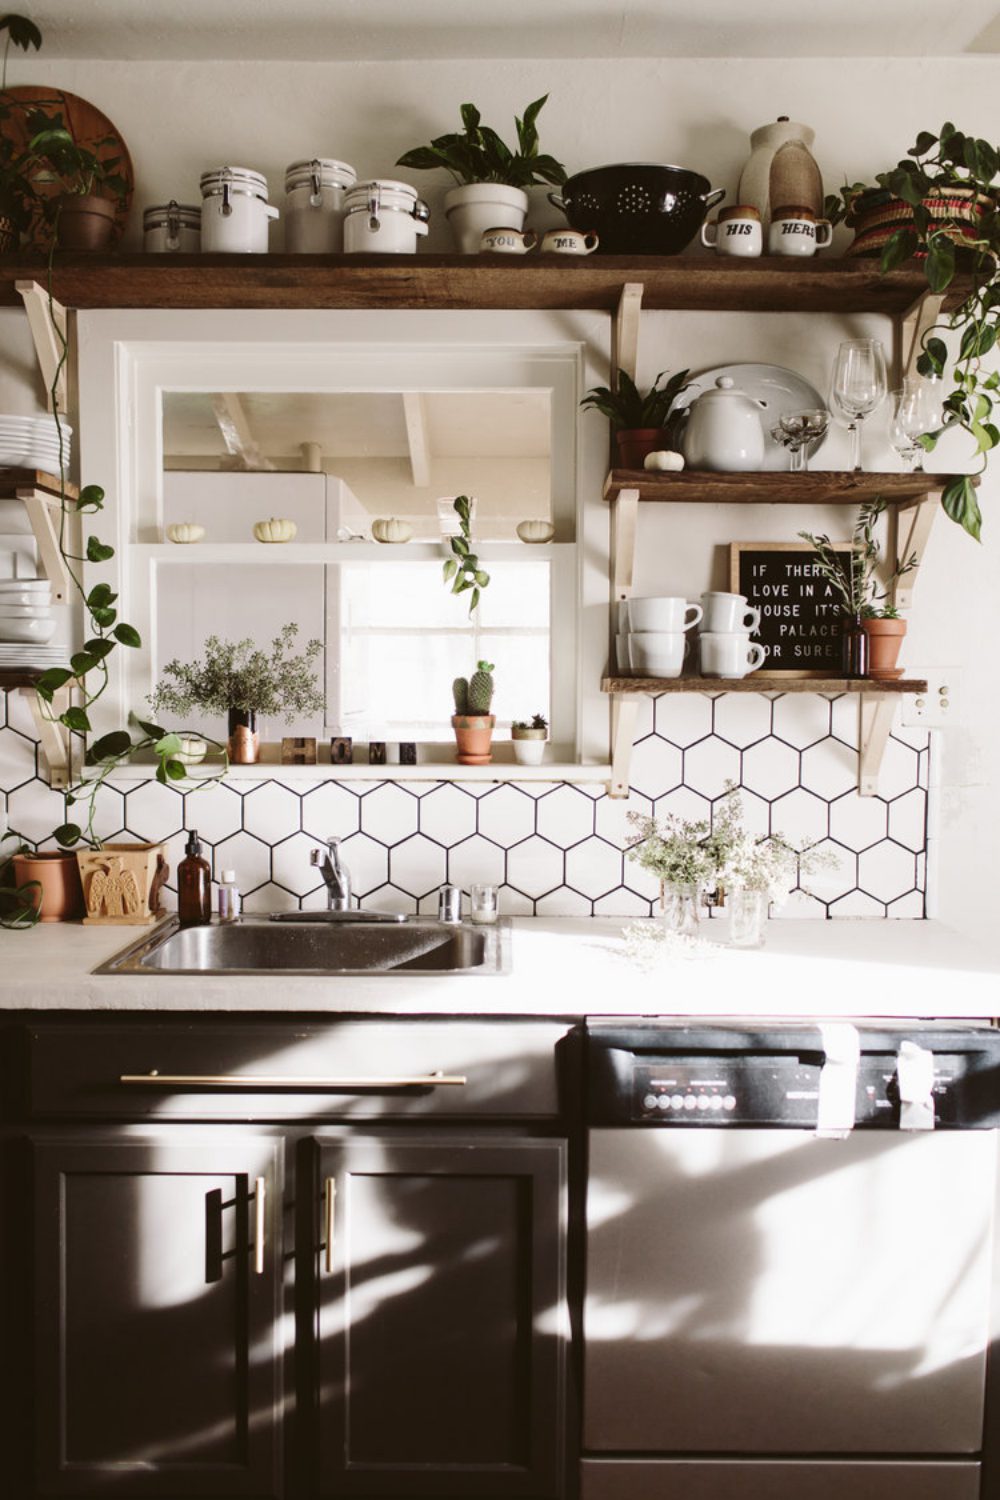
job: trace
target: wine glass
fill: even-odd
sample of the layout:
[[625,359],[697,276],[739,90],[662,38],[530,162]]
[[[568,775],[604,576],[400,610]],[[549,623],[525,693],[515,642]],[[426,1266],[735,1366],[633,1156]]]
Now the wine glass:
[[790,450],[789,472],[805,472],[808,468],[808,449],[811,444],[825,436],[829,422],[829,413],[825,408],[782,413],[771,431],[771,437],[777,442]]
[[929,381],[918,377],[904,379],[902,387],[891,393],[892,413],[889,430],[890,442],[900,455],[906,473],[922,472],[924,449],[917,439],[941,425],[942,401],[938,388],[943,383],[939,380]]
[[861,423],[881,405],[887,394],[887,374],[884,347],[878,339],[854,339],[841,342],[836,357],[831,387],[831,398],[834,405],[846,418],[852,438],[852,467],[855,472],[861,471]]

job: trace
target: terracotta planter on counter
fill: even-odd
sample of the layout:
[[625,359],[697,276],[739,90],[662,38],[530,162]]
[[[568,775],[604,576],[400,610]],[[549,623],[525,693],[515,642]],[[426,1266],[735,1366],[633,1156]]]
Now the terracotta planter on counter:
[[648,428],[646,429],[619,429],[614,434],[616,454],[616,467],[634,470],[643,470],[646,456],[650,453],[668,447],[664,428]]
[[160,891],[169,873],[163,843],[109,843],[98,849],[80,849],[76,852],[86,911],[84,925],[148,925],[160,917]]
[[455,734],[458,749],[457,760],[460,765],[482,765],[490,763],[492,758],[491,745],[492,734],[495,723],[495,715],[466,715],[452,715],[452,724]]
[[896,618],[874,618],[865,620],[863,626],[867,638],[868,652],[867,675],[873,679],[893,680],[902,676],[904,670],[897,665],[902,642],[907,630],[907,621]]
[[33,892],[33,904],[39,912],[39,921],[46,922],[78,920],[84,916],[84,900],[76,854],[59,851],[46,851],[34,853],[20,853],[13,856],[15,887],[20,888],[37,881],[41,889]]

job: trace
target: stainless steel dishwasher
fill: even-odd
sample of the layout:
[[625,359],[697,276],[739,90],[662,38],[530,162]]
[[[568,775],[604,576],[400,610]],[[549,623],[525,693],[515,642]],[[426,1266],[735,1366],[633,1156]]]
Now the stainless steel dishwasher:
[[588,1027],[588,1163],[584,1332],[583,1500],[986,1500],[1000,1493],[994,1446],[998,1413],[987,1372],[996,1316],[1000,1034],[984,1026],[690,1025],[627,1021]]

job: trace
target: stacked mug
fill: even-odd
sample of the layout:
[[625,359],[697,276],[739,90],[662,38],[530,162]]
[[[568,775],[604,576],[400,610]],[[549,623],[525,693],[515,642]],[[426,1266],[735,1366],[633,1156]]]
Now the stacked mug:
[[700,670],[702,676],[729,679],[740,679],[762,666],[769,648],[749,638],[759,629],[761,616],[759,607],[749,604],[745,596],[732,593],[708,592],[701,595]]
[[619,605],[619,630],[616,636],[616,655],[619,672],[625,675],[654,678],[675,678],[681,675],[690,640],[687,632],[702,620],[703,607],[679,597],[661,596],[630,599]]

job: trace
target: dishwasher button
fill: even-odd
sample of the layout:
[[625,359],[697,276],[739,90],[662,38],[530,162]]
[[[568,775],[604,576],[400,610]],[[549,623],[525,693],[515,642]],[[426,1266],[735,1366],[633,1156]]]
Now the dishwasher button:
[[657,1107],[657,1096],[650,1094],[644,1096],[642,1103],[645,1109],[652,1110]]
[[675,1110],[681,1110],[684,1106],[684,1096],[678,1093],[676,1093],[670,1096],[670,1105]]
[[713,1112],[717,1112],[723,1110],[723,1101],[721,1096],[712,1096],[710,1099],[710,1107]]
[[733,1111],[736,1107],[736,1097],[730,1094],[723,1098],[723,1106],[726,1111]]
[[684,1097],[683,1103],[685,1110],[694,1110],[697,1104],[697,1100],[693,1094],[689,1094]]
[[697,1107],[699,1111],[707,1111],[709,1108],[709,1097],[703,1095],[698,1097],[697,1102]]
[[662,1111],[667,1111],[670,1107],[670,1097],[664,1094],[659,1096],[657,1099],[657,1107]]

